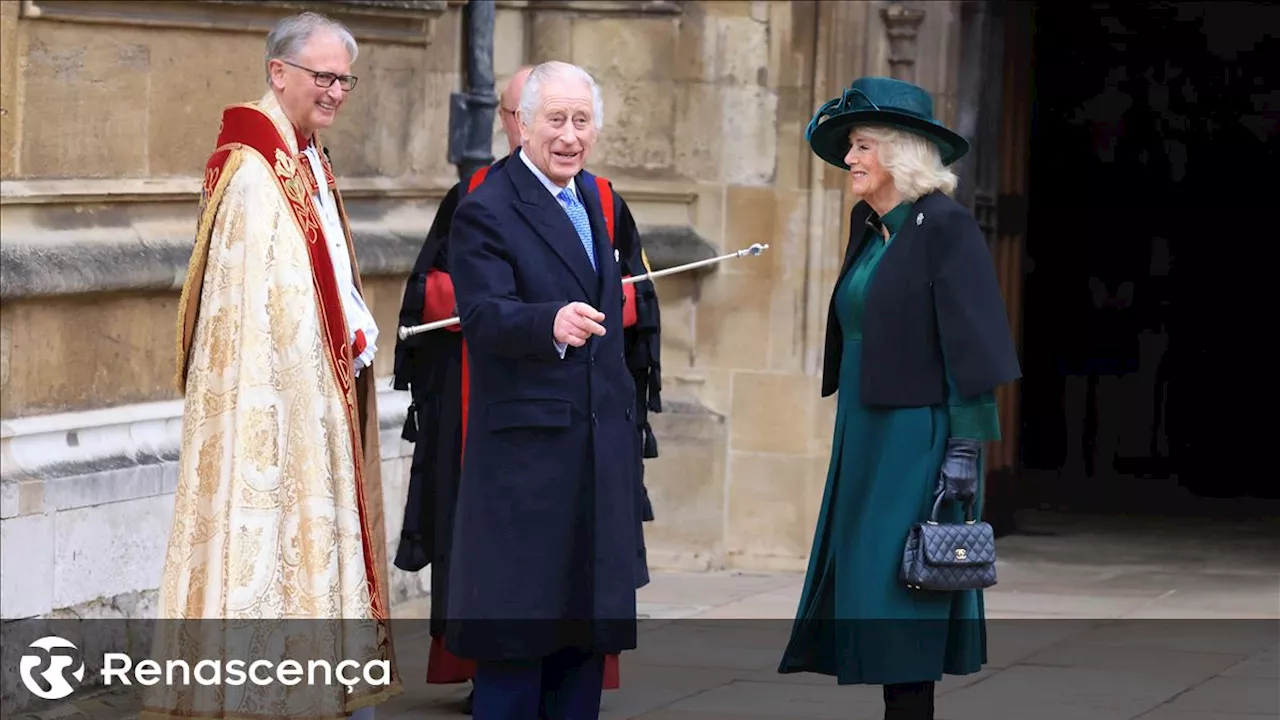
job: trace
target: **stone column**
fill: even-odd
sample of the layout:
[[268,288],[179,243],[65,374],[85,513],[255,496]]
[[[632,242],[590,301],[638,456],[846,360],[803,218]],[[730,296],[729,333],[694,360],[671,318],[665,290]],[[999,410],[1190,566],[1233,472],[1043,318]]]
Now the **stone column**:
[[556,8],[531,4],[527,10],[527,32],[526,47],[529,51],[525,61],[534,65],[553,60],[572,61],[572,27],[573,15]]
[[881,15],[890,44],[888,61],[892,78],[915,83],[916,44],[918,32],[925,15],[925,10],[909,7],[901,3],[894,3],[881,9]]

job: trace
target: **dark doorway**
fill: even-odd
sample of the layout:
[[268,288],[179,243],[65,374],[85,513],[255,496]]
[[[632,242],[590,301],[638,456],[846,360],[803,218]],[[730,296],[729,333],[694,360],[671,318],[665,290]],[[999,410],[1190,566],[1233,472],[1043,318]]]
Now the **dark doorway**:
[[1280,236],[1280,194],[1275,181],[1280,105],[1280,6],[1228,3],[1037,3],[1028,218],[1023,315],[1022,458],[1019,506],[1084,511],[1274,515],[1280,491],[1273,384],[1280,366],[1271,347],[1280,279],[1270,258]]

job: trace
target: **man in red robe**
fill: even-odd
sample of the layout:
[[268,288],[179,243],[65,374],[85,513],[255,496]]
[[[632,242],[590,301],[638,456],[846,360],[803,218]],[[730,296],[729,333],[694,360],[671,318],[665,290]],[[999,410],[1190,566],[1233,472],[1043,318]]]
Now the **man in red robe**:
[[[416,444],[403,525],[394,564],[402,570],[417,571],[431,564],[431,643],[426,681],[430,684],[460,683],[474,678],[475,662],[456,657],[444,647],[444,633],[449,562],[467,409],[467,382],[463,340],[459,325],[427,332],[397,342],[395,388],[410,391],[412,399],[402,438]],[[439,207],[406,286],[399,321],[407,327],[457,316],[448,259],[448,239],[453,213],[462,197],[504,167],[510,154],[450,189]],[[651,280],[626,286],[625,329],[628,363],[637,387],[637,432],[642,433],[646,458],[657,457],[656,443],[647,418],[648,411],[660,412],[660,322],[658,302]],[[599,189],[613,210],[608,222],[626,276],[649,272],[638,229],[625,203],[605,180]],[[532,67],[526,66],[517,70],[500,97],[499,116],[512,154],[520,146],[521,138],[517,112],[523,86]],[[641,552],[636,560],[637,588],[649,583],[641,522],[653,521],[651,505],[642,482],[636,491],[643,516],[637,519],[637,541]],[[617,689],[620,683],[617,655],[606,656],[604,689]],[[463,709],[469,715],[472,697],[468,696]]]

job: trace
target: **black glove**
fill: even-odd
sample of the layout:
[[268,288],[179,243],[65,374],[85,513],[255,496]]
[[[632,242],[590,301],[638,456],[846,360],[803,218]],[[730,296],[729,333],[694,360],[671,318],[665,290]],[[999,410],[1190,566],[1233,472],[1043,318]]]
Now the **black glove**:
[[966,503],[973,501],[976,495],[978,482],[978,461],[981,447],[979,441],[965,438],[950,438],[947,442],[946,452],[940,469],[938,491],[944,494],[945,499]]

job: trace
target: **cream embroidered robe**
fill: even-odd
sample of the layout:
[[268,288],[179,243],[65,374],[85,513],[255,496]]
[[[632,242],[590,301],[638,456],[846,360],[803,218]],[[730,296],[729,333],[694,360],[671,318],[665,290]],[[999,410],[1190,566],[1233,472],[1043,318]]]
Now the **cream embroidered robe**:
[[[283,685],[272,670],[258,672],[272,683],[212,686],[161,683],[149,689],[144,716],[181,718],[336,718],[400,692],[387,625],[386,537],[379,472],[378,425],[372,369],[354,377],[348,327],[333,282],[332,265],[298,151],[299,138],[270,92],[257,103],[226,108],[217,149],[207,166],[198,233],[180,309],[178,382],[186,395],[173,526],[164,565],[153,660],[182,660],[192,667],[202,660],[297,661],[302,669],[300,684]],[[350,690],[335,679],[329,686],[308,685],[311,660],[356,663],[345,672],[362,680]],[[350,253],[348,224],[342,211],[342,226]],[[356,267],[352,251],[343,266]],[[370,684],[360,674],[371,667]]]

